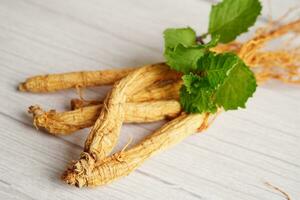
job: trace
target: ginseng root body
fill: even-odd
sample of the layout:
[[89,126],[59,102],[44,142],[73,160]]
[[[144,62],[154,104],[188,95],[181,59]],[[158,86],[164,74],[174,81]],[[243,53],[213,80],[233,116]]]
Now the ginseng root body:
[[178,77],[178,73],[173,71],[167,66],[164,64],[157,64],[155,65],[150,65],[140,68],[129,74],[114,85],[111,91],[107,96],[104,102],[104,106],[101,110],[99,116],[91,130],[86,140],[84,150],[79,160],[73,163],[72,169],[75,174],[80,173],[87,173],[95,167],[93,163],[102,161],[112,150],[118,141],[120,130],[125,118],[125,109],[127,98],[128,97],[140,91],[156,82],[161,80],[162,77],[168,80],[174,77]]
[[[170,100],[179,99],[179,90],[182,85],[182,81],[180,80],[176,80],[178,81],[173,81],[169,82],[169,81],[161,83],[159,82],[152,85],[134,94],[127,97],[127,102],[144,102],[160,100]],[[71,104],[71,108],[72,110],[88,106],[102,104],[104,100],[90,100],[76,99],[72,99],[70,103]]]
[[[54,109],[47,112],[43,111],[39,106],[31,106],[28,111],[33,114],[33,121],[35,126],[40,128],[44,128],[48,132],[53,135],[68,135],[76,131],[93,125],[97,119],[103,106],[102,104],[99,105],[89,106],[70,111],[58,113]],[[165,119],[170,119],[176,117],[180,113],[181,109],[179,102],[174,100],[169,100],[167,101],[158,101],[139,103],[126,103],[125,108],[125,115],[124,122],[129,123],[145,123],[157,121]]]
[[139,144],[129,150],[125,150],[108,157],[98,163],[91,163],[94,161],[90,158],[88,158],[86,164],[96,166],[92,169],[90,168],[85,172],[83,168],[77,169],[76,173],[74,173],[74,166],[70,168],[63,174],[62,179],[69,184],[79,187],[88,186],[98,186],[107,184],[119,178],[126,176],[142,164],[145,160],[158,153],[167,149],[180,142],[187,137],[206,128],[209,120],[214,117],[212,115],[204,114],[184,114],[169,122],[149,136]]
[[109,85],[119,80],[125,76],[129,73],[135,70],[137,68],[125,68],[125,69],[93,71],[72,72],[61,74],[57,74],[41,75],[28,78],[27,80],[19,85],[19,91],[34,92],[34,93],[41,92],[52,92],[71,88],[82,87],[87,87],[105,85]]
[[[138,69],[144,66],[138,67],[131,67],[120,69],[109,70],[91,71],[70,72],[68,73],[56,74],[40,75],[31,77],[19,84],[19,90],[25,92],[42,93],[49,92],[53,92],[73,88],[83,88],[96,86],[111,85],[113,84],[137,69]],[[181,77],[177,75],[178,76],[165,76],[167,77],[161,76],[162,80],[168,80],[169,78],[174,79],[178,79]],[[158,65],[165,65],[160,63],[155,64]]]

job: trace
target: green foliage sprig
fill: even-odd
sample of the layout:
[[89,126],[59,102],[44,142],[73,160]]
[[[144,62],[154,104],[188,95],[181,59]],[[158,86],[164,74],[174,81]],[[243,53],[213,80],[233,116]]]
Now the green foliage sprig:
[[211,8],[208,32],[201,36],[211,36],[211,41],[206,44],[198,44],[196,32],[191,27],[183,28],[169,28],[164,31],[165,48],[164,55],[168,65],[175,70],[183,73],[183,85],[180,91],[180,102],[184,110],[189,113],[216,112],[219,107],[225,110],[232,110],[240,108],[244,108],[248,98],[252,96],[255,91],[257,86],[255,78],[253,73],[245,63],[236,55],[232,53],[225,53],[217,54],[209,50],[219,43],[227,43],[232,41],[240,34],[248,31],[248,28],[254,24],[262,8],[259,0],[224,0]]

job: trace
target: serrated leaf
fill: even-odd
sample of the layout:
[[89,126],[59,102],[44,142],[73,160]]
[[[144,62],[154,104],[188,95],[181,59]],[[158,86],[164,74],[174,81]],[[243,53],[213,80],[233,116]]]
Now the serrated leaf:
[[180,101],[182,106],[186,112],[215,112],[217,107],[227,110],[237,109],[239,107],[245,107],[245,104],[249,97],[251,97],[256,88],[256,81],[254,75],[241,59],[234,54],[229,53],[221,54],[208,53],[197,62],[197,74],[191,74],[183,76],[184,84],[180,92]]
[[173,51],[169,51],[165,53],[165,57],[167,61],[167,64],[173,69],[180,72],[187,73],[188,73],[196,68],[196,64],[199,58],[203,56],[205,54],[206,50],[198,47],[186,47],[179,43]]
[[[215,113],[217,109],[216,104],[212,101],[213,93],[214,92],[209,85],[208,81],[200,77],[196,79],[195,78],[190,76],[198,76],[196,75],[184,75],[190,77],[187,79],[194,79],[194,81],[191,86],[191,87],[185,85],[184,84],[180,90],[180,103],[184,111],[191,113],[197,113],[208,112]],[[201,87],[197,87],[196,85],[201,85]]]
[[175,29],[168,29],[164,32],[165,46],[165,50],[164,55],[166,59],[168,65],[173,69],[177,71],[182,72],[186,74],[192,71],[196,68],[196,64],[199,58],[200,58],[207,52],[209,48],[216,46],[219,40],[219,37],[216,37],[206,44],[202,45],[200,44],[196,44],[196,35],[194,30],[190,28],[179,28]]
[[196,63],[199,57],[200,57],[204,54],[204,50],[199,50],[203,47],[196,44],[196,34],[194,30],[188,27],[189,28],[169,28],[164,31],[165,49],[164,55],[166,59],[168,65],[173,69],[184,73],[188,73],[192,69],[196,67]]
[[189,93],[191,93],[195,91],[197,92],[198,88],[206,88],[210,87],[210,85],[207,79],[191,73],[190,74],[182,76],[183,84],[186,88]]
[[248,98],[252,96],[255,91],[257,86],[255,77],[252,71],[247,67],[243,61],[238,58],[237,61],[229,71],[227,76],[222,85],[220,86],[215,95],[215,101],[218,106],[224,108],[224,110],[231,110],[239,108],[237,107],[245,108],[245,103],[247,102]]
[[209,32],[212,36],[213,39],[216,35],[220,35],[220,42],[227,43],[233,40],[240,34],[247,31],[249,27],[253,25],[261,11],[262,7],[259,0],[223,0],[223,1],[213,6],[210,15],[209,28]]
[[186,28],[170,28],[165,30],[164,32],[165,48],[166,50],[173,49],[179,44],[183,45],[184,46],[191,46],[196,44],[196,34],[194,30],[188,27]]
[[197,65],[197,71],[203,72],[203,74],[208,80],[212,88],[220,87],[218,86],[223,83],[224,79],[229,75],[229,71],[237,62],[237,56],[228,53],[222,54],[207,53],[203,58],[198,60]]

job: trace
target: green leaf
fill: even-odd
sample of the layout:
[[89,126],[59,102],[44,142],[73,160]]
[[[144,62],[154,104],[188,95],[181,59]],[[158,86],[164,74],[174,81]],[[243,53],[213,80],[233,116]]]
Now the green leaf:
[[259,0],[223,0],[223,1],[213,6],[210,15],[209,28],[209,32],[212,36],[213,39],[216,35],[220,35],[220,42],[225,43],[229,42],[233,40],[240,34],[247,31],[249,27],[253,25],[261,11],[262,7]]
[[256,89],[256,81],[252,72],[239,57],[231,53],[219,54],[209,53],[200,58],[197,64],[196,75],[195,73],[183,76],[184,85],[180,91],[180,102],[183,108],[187,112],[197,113],[208,112],[216,112],[217,108],[223,108],[226,110],[231,110],[245,107],[245,104],[248,98],[252,96]]
[[187,75],[184,75],[183,78],[184,84],[180,90],[180,103],[183,108],[186,112],[194,113],[205,112],[212,112],[212,113],[216,112],[217,108],[212,99],[213,94],[213,90],[210,86],[208,80],[197,75],[191,74]]
[[180,72],[187,73],[191,72],[191,71],[195,70],[198,59],[202,57],[208,50],[208,49],[217,45],[220,38],[217,36],[208,43],[204,45],[196,44],[196,34],[194,30],[190,28],[179,28],[175,29],[171,28],[164,31],[165,46],[165,50],[164,55],[166,59],[168,65],[173,69]]
[[181,44],[178,44],[173,51],[168,51],[168,52],[164,54],[167,61],[167,64],[173,69],[180,72],[187,73],[188,73],[196,68],[196,64],[199,58],[203,56],[204,55],[206,51],[204,48],[196,47],[186,47]]
[[192,69],[196,67],[196,63],[199,57],[201,57],[204,53],[204,51],[198,49],[202,49],[196,43],[196,34],[194,30],[188,27],[189,28],[170,28],[165,30],[164,32],[165,46],[165,50],[164,55],[167,61],[167,64],[173,69],[184,73],[188,73]]
[[186,28],[171,28],[167,29],[164,31],[165,47],[166,50],[174,49],[178,44],[180,44],[184,46],[191,46],[196,44],[196,34],[194,30],[188,27]]
[[184,86],[186,86],[187,92],[191,94],[194,90],[195,88],[197,92],[197,90],[198,88],[203,87],[208,87],[210,86],[208,81],[205,79],[197,75],[190,73],[190,74],[182,76],[182,78]]
[[215,94],[215,101],[217,105],[224,108],[224,110],[231,110],[239,108],[237,107],[245,108],[245,103],[247,102],[248,98],[252,96],[255,91],[257,86],[255,77],[252,71],[246,65],[243,61],[237,57],[236,62],[233,66],[228,72],[229,73],[223,83],[219,88]]
[[232,68],[237,62],[238,57],[233,54],[226,53],[222,54],[220,54],[208,53],[208,54],[203,57],[203,58],[198,60],[197,65],[197,71],[202,73],[208,80],[211,86],[211,87],[215,88],[222,84],[226,78],[229,74],[229,73]]

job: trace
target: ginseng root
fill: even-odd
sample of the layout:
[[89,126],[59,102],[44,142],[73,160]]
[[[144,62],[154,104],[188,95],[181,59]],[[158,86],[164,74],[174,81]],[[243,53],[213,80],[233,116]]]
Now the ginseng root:
[[[252,68],[256,75],[257,82],[264,82],[270,79],[275,79],[279,80],[283,82],[292,83],[300,83],[300,73],[299,69],[300,63],[300,53],[296,52],[292,52],[294,50],[286,51],[278,50],[280,51],[258,52],[254,59],[251,61],[255,67]],[[256,64],[259,63],[259,65]]]
[[300,28],[300,20],[297,20],[290,23],[281,26],[275,27],[271,26],[265,27],[258,29],[257,34],[255,37],[249,40],[241,46],[241,48],[237,51],[240,58],[248,65],[255,68],[255,72],[257,79],[257,81],[262,82],[272,78],[275,79],[290,83],[300,83],[300,77],[299,64],[300,58],[299,49],[292,49],[288,51],[266,52],[260,52],[259,50],[266,45],[266,43],[272,40],[282,36],[290,32],[294,32],[295,34],[299,34]]
[[[94,105],[70,111],[58,113],[54,109],[47,112],[43,111],[39,106],[33,106],[29,107],[29,113],[33,113],[33,122],[36,127],[43,128],[48,132],[53,135],[68,135],[76,131],[93,125],[97,119],[103,106],[104,105]],[[157,121],[165,119],[170,119],[176,117],[180,113],[181,109],[179,102],[174,100],[170,100],[166,101],[158,101],[139,103],[125,103],[125,115],[124,122],[129,123],[144,123]]]
[[103,103],[103,100],[89,100],[74,98],[76,99],[71,99],[70,104],[71,111],[72,110],[74,110],[86,107],[92,106],[99,105]]
[[[117,81],[126,76],[131,72],[143,66],[138,67],[131,67],[120,69],[109,70],[91,71],[72,72],[59,74],[40,75],[28,78],[25,82],[19,84],[19,90],[25,92],[41,93],[46,92],[54,92],[59,90],[63,90],[73,88],[83,88],[95,86],[109,85],[113,84]],[[181,76],[168,76],[168,78],[173,79],[179,79]],[[161,63],[157,63],[158,65]]]
[[98,163],[86,153],[82,155],[86,158],[86,164],[89,166],[96,166],[92,169],[85,170],[85,169],[72,166],[63,174],[62,179],[69,184],[77,186],[77,187],[105,185],[119,178],[126,176],[142,164],[145,160],[162,151],[171,147],[180,142],[187,137],[197,132],[207,128],[209,119],[214,117],[213,115],[203,114],[184,114],[169,122],[149,136],[140,143],[131,149],[122,151],[106,158]]
[[173,77],[178,75],[178,73],[172,70],[164,64],[158,64],[154,65],[149,65],[138,69],[130,73],[114,85],[111,91],[107,96],[104,102],[104,107],[101,111],[99,117],[96,121],[90,133],[87,138],[85,145],[85,151],[91,154],[94,159],[97,160],[104,158],[113,148],[117,141],[120,129],[125,117],[125,108],[127,97],[142,90],[155,82],[161,80],[163,76],[163,78],[168,78]]
[[128,95],[129,96],[140,91],[156,82],[161,80],[161,77],[168,79],[172,77],[179,76],[177,72],[172,71],[169,67],[164,64],[157,64],[155,65],[149,65],[138,69],[130,73],[114,85],[111,91],[107,96],[104,102],[104,106],[101,110],[100,114],[89,134],[85,143],[84,151],[81,155],[80,159],[74,163],[72,168],[74,173],[84,173],[93,170],[94,166],[92,163],[96,162],[100,162],[111,152],[118,140],[121,126],[125,118],[125,108]]
[[71,72],[68,73],[58,74],[40,75],[28,78],[27,80],[19,85],[19,90],[22,91],[38,93],[43,92],[55,92],[55,91],[67,89],[79,87],[87,87],[105,85],[109,85],[114,83],[136,69],[137,68],[126,68],[122,69],[109,70],[93,71]]
[[[179,81],[165,82],[166,81],[155,83],[149,87],[146,88],[139,92],[128,97],[127,100],[129,102],[144,102],[149,101],[164,100],[179,99],[179,90],[182,85],[182,80],[177,80]],[[80,108],[87,106],[97,105],[103,103],[103,100],[92,100],[76,99],[72,99],[70,103],[71,104],[71,108],[72,110]]]

